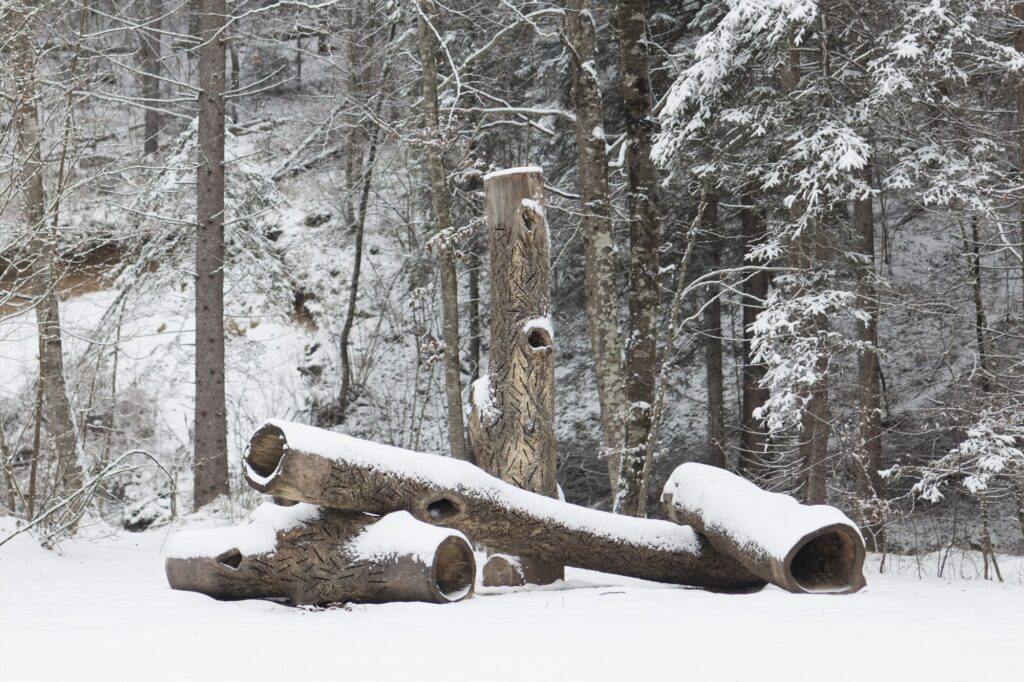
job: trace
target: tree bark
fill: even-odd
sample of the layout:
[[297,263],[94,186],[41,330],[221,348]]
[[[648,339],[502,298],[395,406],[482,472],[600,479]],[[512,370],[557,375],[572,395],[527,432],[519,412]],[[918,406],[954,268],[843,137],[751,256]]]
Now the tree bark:
[[734,561],[717,554],[694,530],[665,521],[631,518],[569,504],[553,498],[525,491],[490,475],[467,462],[395,448],[312,427],[274,419],[261,427],[251,438],[245,454],[245,479],[259,492],[342,510],[381,514],[404,509],[423,522],[460,530],[474,542],[517,556],[663,582],[727,590],[751,588],[765,584]]
[[974,306],[975,310],[975,328],[978,351],[980,372],[980,385],[982,393],[988,393],[991,389],[987,346],[985,336],[987,325],[982,289],[982,280],[980,246],[980,240],[977,217],[971,216],[971,243],[967,245]]
[[619,0],[617,7],[619,27],[627,174],[630,248],[628,315],[624,362],[626,414],[625,425],[625,446],[620,467],[616,511],[636,516],[645,516],[646,500],[639,500],[646,461],[647,441],[650,434],[653,405],[655,401],[657,316],[659,297],[659,262],[660,230],[656,193],[657,173],[651,157],[654,129],[647,35],[645,0]]
[[[286,599],[293,605],[345,602],[376,603],[397,601],[456,602],[473,595],[476,568],[472,548],[462,534],[418,522],[403,511],[378,518],[357,512],[342,512],[301,505],[284,508],[267,502],[255,512],[256,520],[247,526],[184,531],[172,540],[164,567],[171,588],[200,592],[219,599]],[[274,544],[254,552],[246,549],[255,533],[276,538]]]
[[571,56],[574,107],[576,116],[575,135],[576,139],[582,234],[584,253],[586,310],[600,405],[604,445],[613,495],[617,494],[621,452],[625,444],[624,408],[625,404],[625,384],[623,375],[622,344],[619,324],[618,273],[609,195],[603,115],[595,63],[596,47],[595,24],[586,0],[567,0],[566,26]]
[[[1016,87],[1016,102],[1018,149],[1018,168],[1022,181],[1024,181],[1024,75],[1020,75]],[[1015,48],[1018,53],[1024,53],[1024,1],[1013,4],[1012,13],[1018,23],[1018,27],[1015,33]],[[1019,214],[1018,218],[1020,239],[1022,299],[1024,302],[1024,197],[1022,197],[1018,208]],[[1022,317],[1024,317],[1024,307],[1022,307]]]
[[864,588],[863,564],[865,556],[864,544],[856,525],[835,507],[806,507],[787,495],[767,492],[742,478],[724,470],[696,463],[688,463],[677,468],[666,485],[662,498],[669,517],[679,523],[690,525],[706,537],[715,549],[740,563],[753,574],[790,592],[835,593],[852,593]]
[[31,267],[31,289],[34,300],[40,346],[40,382],[42,399],[47,407],[48,425],[57,458],[58,481],[66,494],[81,487],[83,466],[76,440],[77,431],[65,381],[60,316],[55,265],[58,237],[56,225],[47,219],[47,202],[43,179],[44,169],[41,152],[41,130],[38,111],[35,55],[25,18],[17,5],[7,11],[7,26],[10,33],[13,73],[17,98],[13,110],[13,124],[16,132],[15,151],[17,159],[16,182],[22,197],[22,218],[31,235],[29,250],[34,257]]
[[144,155],[154,154],[159,148],[159,135],[161,123],[161,118],[159,110],[160,84],[159,76],[161,60],[161,32],[162,0],[149,0],[145,7],[146,14],[144,18],[147,28],[139,31],[143,97],[147,107],[144,116]]
[[[704,305],[703,324],[707,397],[707,436],[708,463],[719,468],[726,467],[725,443],[723,359],[720,290],[716,284],[705,288],[707,298]],[[704,213],[704,234],[707,240],[706,255],[710,270],[719,270],[721,241],[718,213],[718,194],[710,188],[706,193],[707,208]]]
[[[554,385],[555,346],[550,319],[550,244],[544,212],[543,177],[540,169],[518,169],[512,172],[499,172],[484,176],[488,230],[490,237],[491,288],[489,375],[471,388],[470,430],[477,464],[487,472],[522,489],[557,498],[557,443],[555,434]],[[531,566],[525,571],[544,585],[564,577],[563,567],[524,557],[523,563]]]
[[350,336],[355,317],[363,251],[364,231],[373,172],[380,141],[381,132],[379,128],[371,133],[367,159],[365,164],[357,217],[355,225],[354,246],[355,253],[345,320],[343,326],[340,340],[341,366],[341,384],[338,413],[339,419],[343,421],[348,407],[351,388],[351,368],[348,348]]
[[225,356],[223,306],[224,268],[224,116],[225,54],[223,30],[226,12],[225,0],[200,0],[198,4],[199,54],[199,163],[197,169],[197,196],[195,377],[196,389],[195,418],[194,505],[196,509],[229,492],[225,392]]
[[460,362],[459,355],[458,283],[453,250],[448,233],[451,227],[448,188],[442,152],[437,88],[436,43],[432,25],[437,17],[433,0],[417,0],[419,8],[418,28],[419,34],[419,47],[422,69],[422,88],[425,126],[430,140],[426,150],[430,181],[432,206],[437,232],[441,236],[436,240],[441,280],[442,318],[449,446],[453,457],[462,460],[467,458],[465,429],[463,417]]
[[[860,431],[859,435],[861,460],[857,468],[864,500],[873,509],[872,501],[882,499],[884,492],[880,471],[882,467],[882,448],[880,371],[877,351],[878,343],[879,303],[876,279],[874,236],[874,215],[873,198],[869,196],[854,202],[854,222],[862,261],[858,278],[858,308],[868,313],[868,322],[858,325],[858,341],[863,345],[858,352],[858,379]],[[871,514],[865,520],[868,547],[874,551],[882,546],[882,519]],[[864,180],[871,185],[871,168],[864,170]]]
[[[754,416],[755,412],[764,405],[769,396],[768,390],[760,385],[766,370],[763,364],[753,362],[752,353],[753,325],[757,317],[763,310],[763,303],[768,294],[769,274],[765,271],[758,271],[743,281],[743,358],[742,383],[741,449],[739,463],[740,471],[751,473],[766,455],[768,440],[767,432],[761,421]],[[740,212],[745,254],[749,254],[757,243],[765,238],[763,218],[757,205],[757,196],[748,192],[743,198],[743,207]]]

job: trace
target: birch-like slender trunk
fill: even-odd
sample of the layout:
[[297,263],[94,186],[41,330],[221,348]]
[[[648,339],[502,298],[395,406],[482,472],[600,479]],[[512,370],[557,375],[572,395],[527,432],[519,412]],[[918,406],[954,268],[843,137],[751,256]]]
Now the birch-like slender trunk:
[[621,451],[625,443],[624,407],[625,401],[621,336],[619,323],[618,272],[609,194],[603,114],[596,68],[596,28],[587,0],[568,0],[566,16],[567,37],[571,55],[572,87],[576,120],[575,130],[580,196],[581,225],[584,251],[586,312],[599,396],[604,443],[613,495],[617,495]]
[[437,46],[435,37],[436,11],[432,0],[417,0],[419,8],[418,29],[421,64],[424,117],[429,139],[426,150],[430,182],[432,206],[437,232],[442,236],[436,240],[441,284],[442,324],[449,446],[453,457],[463,460],[467,458],[466,439],[464,427],[459,352],[458,283],[453,250],[447,234],[451,227],[448,189],[442,149],[438,97],[438,81],[435,51]]
[[[81,486],[83,468],[76,440],[77,431],[65,380],[61,326],[55,267],[58,236],[56,224],[47,220],[47,199],[43,180],[44,168],[41,151],[41,129],[38,110],[38,96],[35,51],[28,34],[29,27],[19,7],[15,6],[7,11],[6,24],[10,37],[10,51],[16,99],[13,109],[13,125],[16,134],[15,147],[17,166],[15,179],[23,201],[22,218],[31,235],[29,247],[33,259],[31,269],[31,289],[34,300],[40,346],[40,382],[42,402],[46,407],[48,430],[52,438],[57,461],[58,481],[65,494],[76,491]],[[38,463],[39,454],[37,446],[35,456]]]
[[659,296],[659,264],[660,228],[655,196],[657,175],[651,156],[654,129],[647,35],[645,0],[619,0],[617,8],[620,33],[620,48],[627,171],[630,251],[628,313],[624,361],[625,401],[625,446],[620,464],[618,489],[615,499],[615,511],[644,517],[646,509],[645,500],[639,499],[646,462],[647,447],[655,398],[657,316]]
[[199,73],[199,155],[197,171],[197,224],[195,312],[196,321],[195,344],[195,410],[194,505],[196,509],[229,492],[225,390],[225,355],[223,307],[224,277],[224,135],[225,50],[223,30],[226,12],[226,0],[199,0],[198,5]]

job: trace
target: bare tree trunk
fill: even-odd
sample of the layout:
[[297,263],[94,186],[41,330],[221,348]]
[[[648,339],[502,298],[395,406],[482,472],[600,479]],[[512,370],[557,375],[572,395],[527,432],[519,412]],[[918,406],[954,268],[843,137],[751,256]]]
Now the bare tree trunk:
[[160,88],[159,76],[161,60],[161,32],[162,0],[149,0],[145,8],[146,29],[138,31],[140,45],[141,69],[143,73],[142,83],[143,97],[147,106],[144,116],[144,154],[149,155],[155,153],[159,147],[159,134],[161,123],[159,108]]
[[[704,306],[703,327],[707,392],[707,433],[708,463],[719,468],[726,468],[725,444],[723,359],[720,290],[716,284],[705,287],[707,299]],[[719,270],[721,241],[718,213],[718,195],[712,187],[706,193],[707,208],[704,213],[704,234],[707,240],[706,255],[710,270]]]
[[197,170],[197,196],[195,378],[196,388],[195,421],[194,506],[198,508],[229,492],[227,456],[223,301],[224,269],[224,118],[225,54],[223,30],[226,10],[225,0],[200,0],[198,4],[199,50],[199,164]]
[[433,23],[437,13],[432,0],[417,0],[420,14],[418,22],[420,55],[423,75],[422,80],[424,117],[430,140],[426,150],[430,178],[432,205],[437,231],[441,236],[436,241],[441,278],[441,288],[446,391],[447,401],[449,446],[453,457],[464,460],[467,456],[463,414],[459,349],[458,285],[453,249],[447,231],[452,227],[449,210],[449,196],[442,149],[437,88],[436,46]]
[[40,344],[40,378],[41,394],[47,408],[49,430],[52,437],[57,458],[58,479],[65,493],[73,492],[81,486],[83,470],[76,442],[76,428],[65,381],[60,317],[55,264],[58,237],[56,225],[48,221],[41,149],[41,133],[37,104],[36,70],[35,57],[24,16],[17,7],[7,11],[7,26],[10,33],[13,70],[17,98],[13,111],[13,122],[16,132],[15,153],[19,160],[15,178],[23,199],[22,215],[26,226],[31,232],[30,251],[34,257],[31,273],[31,290],[34,298]]
[[619,325],[618,275],[609,194],[603,114],[595,65],[596,47],[595,24],[586,0],[567,0],[566,25],[571,56],[574,106],[576,115],[576,137],[582,234],[584,248],[586,309],[600,404],[605,451],[608,457],[608,469],[613,495],[617,495],[621,452],[625,444],[624,406],[625,402],[621,337]]
[[[555,347],[550,319],[550,247],[543,203],[543,177],[539,169],[510,173],[500,172],[484,177],[490,242],[491,286],[489,377],[474,384],[471,393],[471,431],[477,464],[485,471],[520,488],[551,497],[557,497],[557,444],[555,435],[554,386]],[[563,566],[522,558],[532,568],[525,572],[542,584],[563,578]]]
[[987,325],[982,292],[982,277],[980,257],[980,240],[977,217],[971,216],[971,243],[964,245],[968,248],[969,265],[975,311],[975,328],[978,351],[980,372],[980,385],[982,392],[988,393],[991,388],[989,373],[989,365],[985,332]]
[[[860,254],[863,258],[858,279],[858,307],[869,315],[868,322],[858,325],[858,339],[863,345],[858,354],[858,381],[860,424],[860,449],[861,460],[857,468],[865,501],[881,499],[883,494],[882,480],[879,473],[882,463],[880,371],[877,352],[878,340],[879,305],[875,264],[873,198],[869,196],[854,202],[854,219]],[[882,546],[882,518],[866,518],[866,539],[869,549],[875,551]],[[865,169],[864,178],[869,185],[871,181],[871,169]]]
[[[1018,78],[1016,89],[1016,96],[1018,147],[1018,169],[1024,181],[1024,74]],[[1018,53],[1024,53],[1024,2],[1014,3],[1012,10],[1014,18],[1018,21],[1018,28],[1015,34],[1015,48]],[[1020,247],[1021,256],[1022,298],[1024,298],[1024,199],[1023,197],[1018,208],[1019,214],[1018,218],[1021,242]],[[1024,317],[1024,308],[1022,308],[1022,317]]]
[[467,265],[469,272],[469,289],[468,293],[469,299],[469,331],[471,371],[470,382],[474,382],[480,377],[482,356],[480,300],[480,272],[483,265],[475,238],[468,254]]
[[[752,345],[753,333],[751,327],[763,308],[763,302],[768,295],[769,279],[768,271],[760,271],[743,280],[743,346],[741,444],[739,467],[741,471],[749,473],[756,467],[756,463],[765,456],[768,443],[767,431],[759,419],[754,416],[756,411],[764,405],[769,396],[768,390],[760,385],[766,370],[763,364],[752,362]],[[750,253],[756,244],[764,238],[765,232],[762,215],[756,203],[757,196],[748,192],[743,198],[743,207],[740,212],[745,253]]]
[[[828,375],[829,353],[828,348],[820,350],[816,359],[815,371],[819,377],[809,390],[809,398],[804,408],[799,449],[804,470],[804,501],[808,504],[825,504],[827,500],[827,454],[831,426],[828,399],[829,379]],[[823,248],[820,243],[821,235],[812,235],[816,242],[813,246],[813,256],[805,254],[800,258],[802,270],[807,271],[817,263],[823,262]],[[827,336],[828,322],[826,317],[818,314],[809,324],[809,333],[820,338]]]
[[629,311],[624,360],[626,413],[625,417],[625,446],[620,464],[619,483],[615,500],[616,511],[637,516],[645,515],[646,502],[638,499],[641,489],[655,396],[657,315],[659,296],[659,262],[660,228],[655,196],[657,175],[651,156],[654,127],[648,51],[645,0],[619,0],[617,9],[620,32],[620,51],[624,113],[630,242]]
[[360,197],[357,221],[355,225],[355,252],[345,321],[342,329],[340,341],[341,363],[341,387],[339,397],[339,420],[344,420],[351,390],[351,370],[348,346],[355,315],[361,269],[365,225],[374,166],[380,142],[381,132],[379,128],[371,134],[367,158],[364,168],[363,181]]

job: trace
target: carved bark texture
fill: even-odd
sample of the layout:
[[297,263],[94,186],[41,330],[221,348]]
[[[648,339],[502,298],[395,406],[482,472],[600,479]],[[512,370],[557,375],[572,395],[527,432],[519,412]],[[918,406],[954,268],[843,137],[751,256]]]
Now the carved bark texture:
[[471,464],[444,457],[416,453],[294,423],[272,419],[255,432],[245,452],[245,479],[259,491],[288,499],[300,500],[336,509],[385,514],[399,510],[409,511],[419,521],[460,530],[475,542],[520,557],[653,580],[725,590],[737,590],[760,586],[764,581],[752,575],[737,562],[717,554],[694,530],[663,521],[632,518],[577,506],[526,491],[491,476]]
[[[474,384],[470,419],[476,463],[485,471],[524,490],[557,498],[557,443],[555,433],[554,388],[555,345],[550,320],[550,242],[544,213],[543,176],[540,169],[517,169],[512,172],[498,172],[484,177],[488,230],[490,237],[491,291],[489,371],[487,378]],[[526,572],[546,583],[562,578],[563,567],[533,565]]]
[[[740,453],[739,469],[750,473],[765,456],[768,443],[767,430],[754,415],[756,410],[763,406],[769,397],[768,390],[760,385],[766,371],[765,365],[752,361],[752,347],[753,333],[751,327],[763,308],[763,301],[767,298],[769,283],[768,271],[759,271],[743,280],[743,357]],[[743,207],[740,212],[745,253],[750,253],[756,244],[765,238],[763,218],[756,203],[756,195],[747,193],[743,200]]]
[[222,31],[225,19],[225,0],[200,0],[198,4],[199,50],[199,98],[197,192],[195,379],[196,387],[195,424],[194,507],[198,508],[229,492],[226,433],[223,297],[224,279],[224,118],[225,52]]
[[[67,493],[80,487],[83,469],[76,441],[76,429],[65,380],[60,316],[55,265],[58,234],[52,222],[47,220],[47,199],[43,181],[44,170],[41,152],[41,128],[38,114],[35,53],[27,32],[26,20],[18,4],[7,10],[6,26],[9,31],[16,99],[13,109],[13,124],[16,132],[15,153],[17,159],[16,182],[22,197],[22,218],[31,235],[29,248],[32,255],[31,288],[35,303],[40,353],[40,392],[47,409],[45,414],[57,458],[58,480]],[[37,443],[35,456],[37,461],[39,448]]]
[[618,272],[609,194],[603,114],[596,68],[596,42],[594,22],[586,0],[568,0],[565,24],[571,51],[573,95],[576,118],[576,139],[584,261],[586,310],[600,404],[605,451],[608,456],[609,477],[612,490],[616,492],[621,450],[625,442],[624,410],[625,392],[622,364],[622,341],[619,326]]
[[657,173],[651,157],[654,129],[647,35],[645,0],[619,0],[617,9],[620,32],[620,50],[627,171],[630,251],[629,271],[628,328],[625,337],[624,375],[626,400],[625,445],[620,466],[616,511],[636,516],[646,515],[646,500],[640,499],[655,396],[657,316],[659,296],[659,218],[656,208]]
[[[173,540],[165,566],[168,581],[173,589],[197,591],[219,599],[284,599],[296,605],[342,602],[380,603],[396,601],[455,602],[473,595],[476,565],[471,546],[461,534],[418,523],[402,511],[403,519],[329,510],[313,510],[313,518],[278,529],[271,527],[258,529],[277,538],[273,547],[252,554],[244,551],[254,531],[253,527],[185,531]],[[407,543],[410,526],[421,526],[413,547]],[[407,537],[396,537],[387,526],[401,524]],[[194,556],[207,550],[210,556]]]
[[727,471],[701,464],[689,463],[678,467],[665,486],[663,501],[669,517],[679,523],[690,525],[704,535],[716,550],[738,561],[753,574],[790,592],[833,593],[852,593],[864,588],[863,565],[865,554],[863,540],[856,526],[836,508],[823,506],[803,506],[790,496],[764,491],[748,481]]
[[[420,14],[418,19],[419,45],[422,69],[422,88],[425,126],[428,137],[426,151],[430,181],[432,208],[438,233],[444,233],[451,228],[448,189],[442,151],[437,88],[436,39],[432,25],[436,22],[436,10],[432,0],[418,0]],[[461,377],[459,355],[458,283],[454,255],[448,236],[444,234],[436,241],[441,282],[442,314],[442,328],[448,421],[449,446],[453,457],[464,461],[467,457],[462,402]]]

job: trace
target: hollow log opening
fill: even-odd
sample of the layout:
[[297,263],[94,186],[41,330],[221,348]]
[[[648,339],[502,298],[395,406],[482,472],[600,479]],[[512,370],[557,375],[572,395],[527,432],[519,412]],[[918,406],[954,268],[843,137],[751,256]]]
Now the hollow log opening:
[[530,347],[536,350],[547,348],[552,345],[552,341],[550,335],[547,330],[541,327],[533,327],[528,330],[527,335],[527,341]]
[[853,539],[847,534],[832,530],[815,537],[801,547],[794,556],[790,565],[790,570],[794,580],[807,592],[838,592],[851,589],[856,581],[855,561],[856,549]]
[[242,553],[237,549],[232,549],[216,557],[216,561],[221,564],[236,570],[239,568],[242,560]]
[[439,592],[450,601],[458,601],[470,593],[474,584],[476,568],[475,561],[471,547],[465,542],[459,538],[450,538],[441,544],[435,558],[434,571],[435,581]]
[[284,433],[281,429],[273,425],[267,424],[260,428],[250,439],[245,457],[246,461],[251,469],[262,477],[269,477],[276,471],[281,460],[286,453],[287,443]]
[[436,521],[443,521],[458,516],[462,511],[461,505],[456,501],[447,497],[442,496],[432,501],[425,506],[430,519]]

